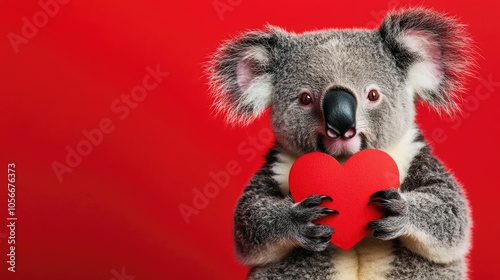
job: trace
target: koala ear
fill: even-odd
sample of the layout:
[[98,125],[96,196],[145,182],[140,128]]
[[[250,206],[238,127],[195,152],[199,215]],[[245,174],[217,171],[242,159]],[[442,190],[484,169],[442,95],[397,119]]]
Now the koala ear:
[[266,31],[256,31],[248,32],[232,40],[225,42],[217,51],[213,57],[209,65],[208,70],[212,92],[215,99],[214,106],[217,112],[221,112],[226,113],[226,119],[229,123],[236,124],[247,124],[262,114],[271,101],[273,90],[273,74],[272,70],[273,58],[273,54],[277,44],[277,37],[280,31],[270,25]]
[[385,44],[393,55],[399,68],[406,73],[408,82],[417,97],[427,102],[430,106],[450,113],[457,109],[455,93],[460,91],[467,76],[471,75],[472,59],[473,54],[471,40],[465,30],[465,26],[457,22],[454,18],[424,8],[418,8],[398,11],[389,13],[382,23],[379,31]]

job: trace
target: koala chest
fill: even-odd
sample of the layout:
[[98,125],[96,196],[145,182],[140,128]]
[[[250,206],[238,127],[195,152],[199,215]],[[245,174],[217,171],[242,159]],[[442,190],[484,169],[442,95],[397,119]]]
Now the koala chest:
[[392,269],[392,264],[394,258],[392,242],[379,240],[370,235],[349,251],[344,251],[338,248],[335,249],[332,259],[333,268],[335,272],[332,280],[385,280]]

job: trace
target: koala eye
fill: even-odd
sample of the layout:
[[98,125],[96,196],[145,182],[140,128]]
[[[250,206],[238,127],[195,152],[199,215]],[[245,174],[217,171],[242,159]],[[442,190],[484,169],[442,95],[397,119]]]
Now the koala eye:
[[380,95],[378,91],[374,89],[373,89],[369,91],[368,96],[369,101],[373,102],[377,101],[380,97]]
[[299,99],[301,104],[306,105],[307,105],[311,104],[313,100],[312,97],[309,92],[305,92],[301,93],[301,94]]

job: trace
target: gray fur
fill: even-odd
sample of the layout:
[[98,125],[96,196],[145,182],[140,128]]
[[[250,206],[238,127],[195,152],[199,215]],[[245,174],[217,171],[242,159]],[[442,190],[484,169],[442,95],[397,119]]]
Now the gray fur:
[[[340,268],[335,267],[336,250],[329,240],[333,230],[327,226],[314,225],[313,221],[329,213],[319,206],[322,198],[315,195],[297,203],[290,195],[283,195],[273,169],[279,162],[279,154],[298,156],[311,151],[325,151],[340,159],[344,159],[363,148],[389,149],[400,142],[406,133],[415,127],[415,102],[422,99],[437,109],[452,110],[456,108],[453,92],[461,89],[466,67],[470,65],[470,42],[463,29],[454,19],[422,8],[389,13],[379,30],[329,30],[310,32],[298,35],[273,27],[263,31],[250,32],[225,43],[216,54],[209,68],[218,110],[227,112],[228,120],[233,123],[249,123],[270,106],[272,123],[278,143],[267,155],[266,164],[258,171],[244,191],[237,205],[234,218],[234,231],[237,254],[242,262],[253,267],[248,277],[252,279],[336,279]],[[414,157],[410,159],[407,174],[399,189],[378,194],[386,211],[385,217],[371,223],[374,236],[390,245],[392,258],[390,271],[383,275],[384,279],[466,279],[465,256],[469,248],[470,222],[467,202],[459,185],[434,156],[427,145],[422,144]],[[324,143],[324,119],[320,104],[325,92],[332,87],[341,87],[353,93],[357,99],[356,128],[362,143],[350,152],[336,150]],[[366,102],[366,90],[372,84],[382,93],[382,99],[375,105]],[[315,99],[310,109],[300,105],[298,98],[303,89],[309,91]],[[415,73],[423,68],[434,75]],[[412,141],[424,143],[423,135]]]

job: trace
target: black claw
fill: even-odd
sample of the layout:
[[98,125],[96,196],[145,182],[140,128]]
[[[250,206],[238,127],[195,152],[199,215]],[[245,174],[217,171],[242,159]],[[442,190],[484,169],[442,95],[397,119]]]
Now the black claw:
[[331,240],[331,236],[326,236],[324,237],[320,237],[319,239],[321,243],[325,243]]
[[370,198],[370,200],[373,200],[374,198],[381,197],[383,198],[385,196],[386,192],[387,191],[377,191],[379,192],[375,192]]
[[339,211],[326,208],[322,210],[322,213],[325,214],[339,214]]
[[325,195],[321,195],[323,196],[320,196],[321,201],[328,200],[331,202],[333,202],[333,199],[329,196]]
[[377,226],[378,223],[375,221],[371,221],[373,222],[369,222],[368,225],[373,228]]
[[387,200],[383,199],[371,199],[368,204],[375,203],[387,203]]
[[391,234],[387,232],[380,230],[374,230],[373,235],[378,238],[385,239],[389,239],[391,238]]

